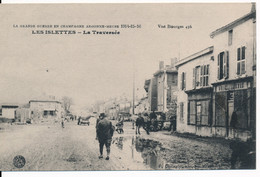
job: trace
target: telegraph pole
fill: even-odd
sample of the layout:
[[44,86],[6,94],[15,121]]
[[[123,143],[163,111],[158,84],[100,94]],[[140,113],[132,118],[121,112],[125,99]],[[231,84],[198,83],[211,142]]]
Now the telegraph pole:
[[135,66],[134,64],[133,73],[133,103],[132,110],[134,116],[135,111],[134,113],[135,107]]

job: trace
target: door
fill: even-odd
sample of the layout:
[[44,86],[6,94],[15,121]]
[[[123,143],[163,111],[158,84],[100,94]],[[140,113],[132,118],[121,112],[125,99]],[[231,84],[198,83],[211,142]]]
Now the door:
[[231,130],[230,125],[232,114],[234,110],[234,92],[228,92],[227,98],[229,99],[227,99],[228,103],[228,109],[227,124],[227,136],[229,136],[230,132],[232,129]]

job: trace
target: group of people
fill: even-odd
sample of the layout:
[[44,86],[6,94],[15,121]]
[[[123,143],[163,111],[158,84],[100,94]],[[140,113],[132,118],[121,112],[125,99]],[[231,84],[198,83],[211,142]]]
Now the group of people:
[[[159,113],[158,117],[155,112],[152,112],[149,117],[147,113],[143,114],[138,114],[138,117],[135,122],[136,126],[136,134],[140,134],[140,129],[142,126],[148,135],[150,131],[156,131],[161,128],[163,127],[163,123],[159,124],[159,119],[162,123],[163,122],[162,119],[163,119],[161,115]],[[170,121],[170,125],[168,130],[171,131],[176,131],[176,115],[172,115],[169,119]]]
[[[103,159],[103,153],[104,145],[106,148],[106,160],[109,160],[110,152],[110,148],[114,131],[117,131],[119,134],[124,133],[123,126],[124,124],[123,119],[118,121],[116,125],[117,129],[113,126],[111,121],[107,119],[107,116],[103,113],[101,113],[96,123],[96,138],[99,142],[99,150],[100,156],[99,154],[99,159]],[[140,135],[140,129],[141,127],[145,130],[148,135],[150,134],[151,127],[152,121],[153,117],[156,121],[156,114],[152,113],[149,117],[147,113],[142,116],[142,114],[138,114],[138,118],[134,121],[135,127],[135,133]],[[173,118],[169,120],[171,120],[171,124],[170,128],[174,129],[174,122],[176,125],[176,118]]]

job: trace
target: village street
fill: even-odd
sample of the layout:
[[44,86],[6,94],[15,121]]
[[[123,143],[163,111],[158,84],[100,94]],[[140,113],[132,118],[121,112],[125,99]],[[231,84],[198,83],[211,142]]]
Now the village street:
[[[98,142],[95,138],[95,118],[90,119],[90,126],[79,126],[76,121],[65,122],[65,128],[61,128],[60,123],[51,123],[24,125],[1,125],[0,134],[0,170],[3,171],[29,171],[40,170],[44,171],[51,170],[137,170],[172,169],[172,170],[191,169],[230,169],[230,161],[231,151],[228,144],[224,141],[198,138],[194,139],[174,135],[170,135],[169,131],[153,132],[148,136],[142,128],[141,135],[136,136],[134,131],[130,122],[125,122],[124,130],[124,134],[119,134],[115,131],[112,143],[110,160],[98,159],[99,152],[98,149]],[[13,158],[17,155],[21,155],[27,160],[23,168],[16,168],[13,164]],[[104,150],[104,156],[106,151]]]

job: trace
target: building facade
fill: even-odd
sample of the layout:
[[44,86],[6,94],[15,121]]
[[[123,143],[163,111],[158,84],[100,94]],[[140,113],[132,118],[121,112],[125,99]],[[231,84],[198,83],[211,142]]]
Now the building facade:
[[[255,103],[256,97],[256,40],[256,12],[253,5],[252,11],[240,18],[222,27],[211,33],[211,37],[214,44],[214,68],[215,73],[212,73],[214,77],[212,82],[213,88],[213,109],[214,119],[212,123],[215,128],[215,135],[230,138],[237,138],[246,140],[247,138],[255,135],[255,121],[256,117],[255,113],[256,107]],[[237,115],[236,125],[231,124],[233,113]]]
[[158,96],[157,91],[157,79],[158,78],[154,77],[152,78],[148,81],[145,84],[145,89],[147,93],[148,99],[148,111],[156,111],[157,109],[157,94]]
[[170,109],[173,109],[175,101],[176,103],[177,101],[177,97],[176,93],[178,89],[178,72],[175,66],[177,59],[175,58],[171,60],[171,65],[168,65],[164,66],[164,63],[161,61],[159,65],[159,70],[153,74],[156,79],[157,83],[157,109],[155,110],[162,112],[166,112]]
[[191,133],[203,136],[208,136],[223,137],[231,139],[240,139],[245,141],[249,138],[255,138],[256,132],[256,18],[256,14],[254,4],[251,12],[236,20],[214,31],[210,35],[213,41],[214,46],[205,49],[181,60],[177,62],[179,86],[178,97],[177,131]]
[[53,101],[37,100],[31,100],[30,102],[29,100],[30,110],[31,110],[32,118],[61,118],[62,116],[63,110],[62,112],[61,102],[57,101]]
[[15,105],[6,104],[2,105],[2,115],[1,117],[8,119],[15,119],[16,115],[16,109],[19,107],[16,105]]
[[211,74],[213,61],[213,46],[205,49],[194,54],[179,61],[176,65],[179,73],[178,78],[179,82],[178,87],[179,87],[177,101],[178,99],[177,125],[177,131],[183,133],[191,133],[203,136],[210,136],[212,133],[211,124],[212,126],[212,92],[213,90],[211,84],[212,78]]

